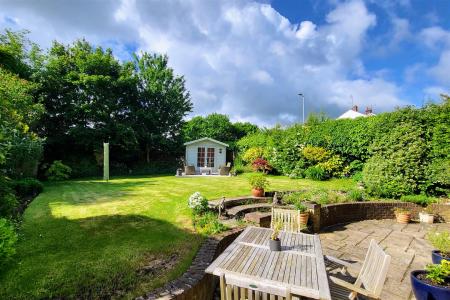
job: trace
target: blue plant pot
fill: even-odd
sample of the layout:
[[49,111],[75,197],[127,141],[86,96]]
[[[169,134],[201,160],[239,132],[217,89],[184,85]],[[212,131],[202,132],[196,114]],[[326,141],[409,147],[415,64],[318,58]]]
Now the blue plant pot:
[[416,299],[419,300],[437,300],[450,299],[450,289],[448,288],[439,287],[428,284],[420,280],[416,276],[427,272],[423,270],[417,270],[411,272],[410,276],[411,280],[412,289]]
[[445,258],[443,258],[440,252],[441,251],[435,250],[433,250],[432,253],[432,260],[433,264],[440,264],[443,259],[449,261],[449,259]]

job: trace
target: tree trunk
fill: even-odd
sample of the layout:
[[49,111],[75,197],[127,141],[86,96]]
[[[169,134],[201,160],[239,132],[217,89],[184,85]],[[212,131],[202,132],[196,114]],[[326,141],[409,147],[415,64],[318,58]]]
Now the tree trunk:
[[148,143],[146,145],[146,162],[149,163],[150,161],[150,147]]

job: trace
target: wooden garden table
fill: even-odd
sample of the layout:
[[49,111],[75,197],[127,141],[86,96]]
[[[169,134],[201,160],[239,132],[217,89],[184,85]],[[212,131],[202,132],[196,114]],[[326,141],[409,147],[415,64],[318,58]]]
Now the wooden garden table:
[[218,276],[229,275],[240,279],[248,284],[250,288],[258,290],[258,286],[266,288],[271,287],[280,287],[289,289],[293,295],[309,297],[315,299],[331,299],[325,266],[319,235],[287,232],[281,231],[279,237],[281,241],[282,251],[278,252],[271,252],[268,245],[272,229],[251,226],[246,228],[226,250],[204,271]]

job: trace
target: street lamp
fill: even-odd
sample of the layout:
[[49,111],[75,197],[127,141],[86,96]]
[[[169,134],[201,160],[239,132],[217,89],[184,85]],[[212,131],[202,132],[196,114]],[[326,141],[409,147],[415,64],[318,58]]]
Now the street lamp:
[[303,94],[301,93],[297,94],[301,97],[302,101],[302,121],[303,125],[305,123],[304,112],[304,105],[305,99]]

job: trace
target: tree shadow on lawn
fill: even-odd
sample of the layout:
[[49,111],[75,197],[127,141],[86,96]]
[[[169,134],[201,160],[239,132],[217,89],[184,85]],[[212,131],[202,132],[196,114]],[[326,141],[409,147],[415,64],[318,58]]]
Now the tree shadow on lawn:
[[101,216],[73,220],[52,217],[49,206],[45,215],[38,218],[26,217],[20,231],[20,238],[15,259],[0,271],[0,299],[70,298],[89,299],[108,299],[112,297],[127,298],[141,295],[180,275],[187,269],[201,242],[203,237],[188,230],[180,228],[168,222],[139,215],[123,215]]

